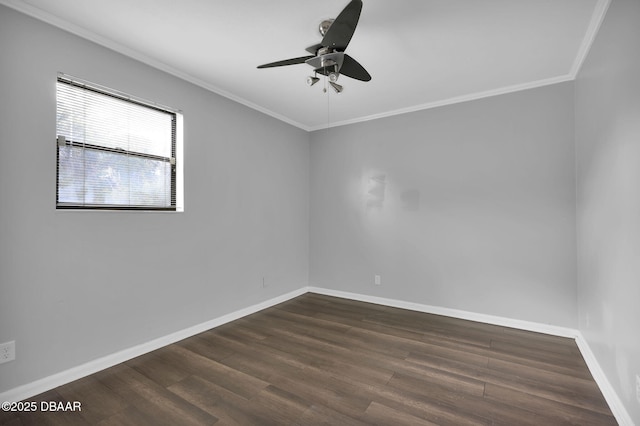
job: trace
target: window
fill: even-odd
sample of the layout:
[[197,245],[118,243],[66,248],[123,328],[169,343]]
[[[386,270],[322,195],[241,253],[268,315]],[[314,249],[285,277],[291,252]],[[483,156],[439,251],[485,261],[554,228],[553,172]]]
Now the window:
[[57,81],[57,194],[56,205],[58,209],[168,210],[176,211],[176,133],[178,115],[175,111],[60,74]]

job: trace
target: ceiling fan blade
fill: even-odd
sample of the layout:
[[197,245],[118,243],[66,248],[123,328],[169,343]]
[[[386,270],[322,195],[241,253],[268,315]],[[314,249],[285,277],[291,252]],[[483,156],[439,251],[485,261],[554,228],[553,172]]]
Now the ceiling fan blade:
[[305,57],[301,57],[284,60],[270,63],[261,65],[260,64],[257,68],[261,69],[264,68],[277,67],[305,63],[306,60],[316,57],[314,56],[303,56]]
[[345,53],[342,66],[340,69],[340,74],[341,74],[354,79],[367,82],[371,80],[371,75],[367,72],[365,68],[354,59]]
[[360,15],[362,8],[362,0],[352,0],[342,11],[334,21],[325,35],[321,43],[325,47],[329,47],[344,51],[349,43],[355,31]]

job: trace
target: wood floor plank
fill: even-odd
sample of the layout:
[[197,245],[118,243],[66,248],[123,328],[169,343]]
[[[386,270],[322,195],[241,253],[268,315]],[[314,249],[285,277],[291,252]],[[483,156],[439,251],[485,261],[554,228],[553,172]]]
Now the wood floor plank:
[[[169,423],[190,425],[207,424],[213,424],[218,420],[183,399],[177,397],[165,388],[125,364],[121,364],[96,374],[98,380],[128,402],[130,406],[135,407],[134,411],[143,418],[163,424]],[[152,424],[145,421],[143,424]]]
[[570,347],[578,349],[576,348],[574,340],[565,337],[535,332],[508,327],[502,327],[502,338],[507,338],[511,339],[518,338],[525,342],[546,342],[553,345]]
[[508,388],[525,392],[529,394],[552,399],[568,404],[606,414],[610,412],[609,408],[604,400],[595,383],[584,380],[549,372],[542,370],[502,361],[489,360],[493,367],[484,367],[480,366],[472,367],[466,364],[427,354],[412,354],[406,358],[408,362],[421,364],[429,367],[472,379],[484,383],[489,383],[499,385]]
[[492,336],[492,341],[497,342],[508,343],[534,350],[545,350],[551,353],[570,355],[574,355],[577,353],[573,350],[577,348],[573,339],[554,336],[553,340],[549,340],[539,337],[539,333],[517,334],[509,333],[507,328],[503,332]]
[[344,426],[367,426],[367,423],[336,411],[328,407],[321,405],[314,405],[310,408],[309,408],[295,424],[297,426],[315,425],[318,426],[333,426],[337,425]]
[[404,425],[409,426],[438,426],[437,424],[415,416],[404,411],[394,409],[374,401],[366,410],[363,419],[367,424],[374,425],[379,425],[400,426]]
[[346,318],[329,312],[322,312],[315,315],[314,318],[318,318],[324,320],[332,322],[337,322],[349,325],[354,329],[366,330],[383,335],[399,337],[420,342],[424,337],[424,333],[394,328],[383,324],[368,322],[364,322],[359,319]]
[[304,415],[304,414],[313,404],[291,392],[286,391],[274,385],[271,385],[264,389],[250,401],[250,406],[254,409],[259,406],[261,417],[270,421],[274,421],[277,425],[289,424],[293,424]]
[[391,370],[367,363],[365,359],[356,356],[347,349],[311,338],[294,333],[284,332],[281,336],[269,338],[262,342],[263,345],[275,348],[284,348],[300,360],[306,360],[308,365],[322,367],[326,372],[358,378],[366,383],[385,384],[393,374]]
[[481,347],[476,345],[462,343],[440,338],[435,338],[426,335],[423,339],[426,343],[464,351],[489,358],[512,362],[523,365],[572,376],[589,380],[593,380],[588,368],[579,364],[571,366],[554,364],[553,362],[540,359],[535,359],[488,348]]
[[294,376],[300,374],[304,370],[301,368],[291,367],[290,365],[273,358],[261,356],[258,351],[253,353],[239,353],[228,357],[219,362],[235,370],[242,371],[267,383],[273,383],[274,377],[276,375]]
[[[371,399],[385,406],[410,414],[414,416],[442,426],[468,426],[491,425],[491,420],[480,416],[472,412],[460,410],[453,404],[449,404],[438,398],[433,398],[434,395],[456,395],[455,393],[437,386],[423,384],[418,388],[421,392],[415,392],[414,388],[399,385],[395,378],[388,386],[381,388],[369,389],[374,395]],[[431,397],[424,394],[423,389],[433,390]],[[458,395],[457,398],[464,400],[468,397],[472,399],[476,397]]]
[[574,368],[583,369],[586,365],[583,360],[575,356],[571,352],[562,353],[538,346],[517,344],[510,342],[506,342],[493,339],[490,345],[491,349],[497,352],[513,355],[522,358],[530,360],[551,363],[555,365],[564,366],[568,368]]
[[20,421],[17,414],[11,411],[0,410],[0,424],[3,425],[10,425]]
[[274,385],[295,394],[308,401],[312,402],[313,407],[321,406],[341,415],[347,416],[348,418],[355,419],[364,414],[371,401],[370,396],[366,390],[368,386],[345,377],[336,377],[319,368],[309,367],[301,374],[295,377],[278,376],[274,380]]
[[306,294],[160,349],[34,397],[34,401],[82,401],[83,412],[0,413],[0,425],[325,425],[444,425],[459,426],[616,425],[615,420],[573,340],[565,338],[317,294]]
[[[530,394],[556,400],[571,405],[604,414],[610,414],[610,410],[600,390],[594,381],[550,372],[504,361],[489,359],[488,371],[478,379],[484,379],[487,383],[498,384],[505,387],[526,392]],[[496,373],[490,373],[492,369]]]
[[[356,328],[321,319],[308,317],[301,315],[282,311],[276,314],[275,320],[269,313],[268,317],[272,320],[266,325],[264,321],[255,321],[250,326],[264,328],[269,327],[273,330],[282,327],[295,329],[304,334],[322,339],[341,348],[346,347],[352,349],[364,349],[369,353],[380,354],[402,358],[406,357],[410,351],[406,348],[410,345],[410,341],[389,336],[389,338],[383,341],[378,333],[367,335],[363,333],[356,334],[352,333]],[[414,347],[418,347],[421,343],[415,342]]]
[[487,365],[487,369],[495,370],[516,377],[522,377],[544,381],[548,383],[554,383],[568,388],[575,389],[586,394],[602,395],[595,381],[593,380],[562,374],[544,369],[525,365],[518,363],[493,358],[489,358]]
[[234,349],[226,345],[220,344],[211,338],[212,334],[211,331],[208,331],[176,343],[176,344],[210,359],[218,361],[234,353]]
[[606,415],[583,409],[545,398],[540,397],[491,384],[486,384],[485,398],[497,401],[509,401],[509,403],[535,413],[541,412],[553,420],[553,424],[563,424],[561,423],[575,424],[583,426],[595,426],[618,425],[612,415]]
[[168,390],[181,398],[213,416],[219,419],[220,424],[241,425],[258,424],[260,419],[251,412],[245,409],[248,402],[247,399],[214,383],[196,376],[190,376],[190,377],[169,387]]
[[407,331],[415,332],[430,336],[471,344],[484,347],[490,347],[492,334],[490,332],[475,330],[456,325],[445,326],[438,324],[434,324],[427,321],[421,321],[412,315],[410,318],[403,318],[397,315],[396,316],[390,315],[378,315],[367,317],[363,321],[379,324]]
[[72,401],[82,402],[80,414],[84,418],[90,423],[97,423],[122,410],[128,405],[128,402],[119,396],[110,389],[102,384],[94,376],[89,376],[56,389],[57,393],[61,396],[64,401]]
[[171,360],[167,360],[165,355],[166,347],[159,350],[136,358],[127,362],[127,365],[156,383],[162,387],[166,387],[183,379],[191,374],[181,364],[172,362]]
[[[300,361],[294,357],[278,348],[272,348],[263,344],[262,341],[252,341],[227,333],[223,336],[218,333],[214,330],[202,334],[200,338],[206,341],[207,347],[188,345],[187,340],[176,344],[202,356],[218,361],[225,359],[234,354],[264,354],[266,359],[277,361],[281,361],[288,366],[295,369],[304,368],[306,363]],[[212,358],[208,357],[208,345],[213,346],[224,347],[228,349],[225,356]]]
[[220,362],[212,360],[187,350],[177,345],[171,345],[166,348],[170,350],[168,362],[182,363],[182,367],[193,375],[196,375],[210,381],[214,381],[221,386],[236,394],[246,398],[250,398],[270,384],[245,372],[231,368]]

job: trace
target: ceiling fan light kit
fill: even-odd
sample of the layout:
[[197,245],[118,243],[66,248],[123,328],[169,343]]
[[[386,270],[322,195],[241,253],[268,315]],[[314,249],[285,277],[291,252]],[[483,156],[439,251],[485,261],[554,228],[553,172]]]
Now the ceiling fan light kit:
[[307,85],[312,86],[319,81],[318,74],[328,77],[329,83],[337,93],[343,92],[343,86],[336,83],[340,75],[366,82],[371,80],[371,76],[362,65],[345,53],[347,47],[355,31],[362,9],[362,0],[352,0],[335,19],[325,19],[319,25],[319,31],[323,38],[321,43],[309,47],[305,50],[313,55],[272,62],[258,66],[259,69],[292,65],[305,63],[314,69],[314,76],[306,79]]
[[336,93],[341,93],[343,90],[343,86],[340,85],[334,82],[330,81],[329,83],[333,89],[334,89]]
[[312,86],[317,83],[320,79],[317,77],[313,76],[309,76],[306,81],[309,86]]
[[334,19],[324,19],[319,25],[318,32],[324,37],[326,34],[329,28],[334,21]]

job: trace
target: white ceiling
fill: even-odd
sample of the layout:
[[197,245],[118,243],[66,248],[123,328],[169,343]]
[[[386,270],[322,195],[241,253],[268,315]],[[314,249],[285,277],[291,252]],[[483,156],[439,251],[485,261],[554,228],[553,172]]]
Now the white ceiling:
[[0,0],[4,4],[159,68],[306,130],[355,122],[574,79],[611,0],[365,0],[359,24],[347,52],[364,66],[372,76],[372,82],[361,82],[342,76],[339,81],[345,88],[343,93],[322,92],[322,82],[310,88],[304,83],[312,68],[305,64],[269,69],[255,69],[259,64],[306,55],[305,48],[321,41],[317,28],[321,20],[336,16],[350,0]]

